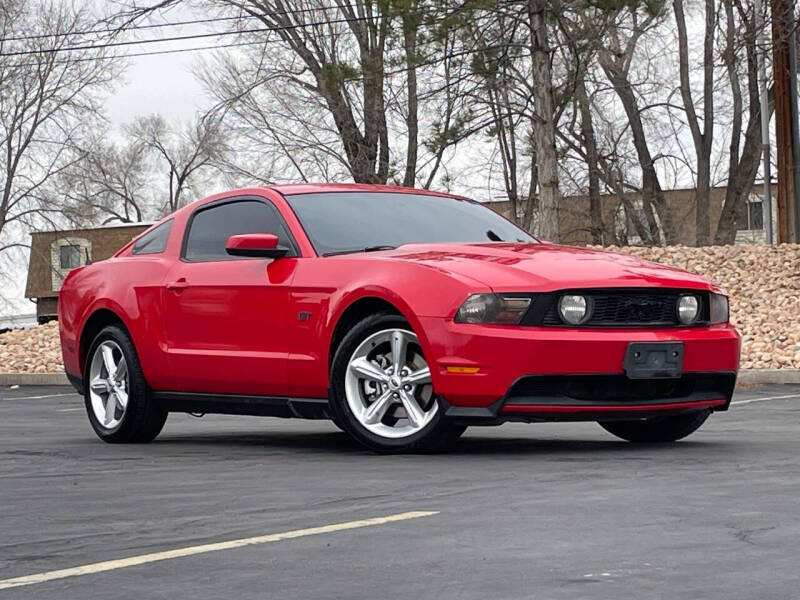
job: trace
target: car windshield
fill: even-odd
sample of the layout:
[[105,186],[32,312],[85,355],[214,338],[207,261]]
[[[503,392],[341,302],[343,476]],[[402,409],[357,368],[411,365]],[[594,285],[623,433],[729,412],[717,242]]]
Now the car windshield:
[[490,209],[475,202],[455,198],[403,193],[341,192],[288,195],[286,199],[296,214],[318,255],[329,255],[385,249],[413,243],[464,242],[468,243],[494,241],[536,243],[533,237]]

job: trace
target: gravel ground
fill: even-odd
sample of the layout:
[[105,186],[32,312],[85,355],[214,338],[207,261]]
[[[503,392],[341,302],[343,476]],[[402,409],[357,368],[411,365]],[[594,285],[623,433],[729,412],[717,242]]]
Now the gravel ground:
[[[800,368],[800,245],[783,244],[776,246],[723,246],[699,248],[677,246],[648,248],[640,247],[607,248],[612,251],[623,252],[697,273],[710,278],[723,286],[730,296],[732,320],[743,334],[742,368],[755,369]],[[14,331],[0,335],[0,373],[45,373],[62,371],[57,324],[51,323],[23,331]]]

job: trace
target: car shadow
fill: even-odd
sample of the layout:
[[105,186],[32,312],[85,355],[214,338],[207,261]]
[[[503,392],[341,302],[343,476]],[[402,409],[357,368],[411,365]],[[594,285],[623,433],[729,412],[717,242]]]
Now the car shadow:
[[[480,431],[467,434],[445,450],[422,454],[437,456],[485,456],[540,455],[573,455],[582,457],[621,456],[646,460],[654,455],[679,453],[683,454],[712,449],[719,452],[730,445],[724,442],[685,440],[675,443],[651,444],[637,444],[614,439],[598,440],[536,437],[533,431],[531,437],[502,437],[481,435]],[[256,448],[332,454],[336,453],[378,456],[341,432],[254,432],[247,433],[229,432],[188,434],[184,433],[159,437],[153,444],[157,446],[174,446],[199,448],[218,445],[233,448]]]

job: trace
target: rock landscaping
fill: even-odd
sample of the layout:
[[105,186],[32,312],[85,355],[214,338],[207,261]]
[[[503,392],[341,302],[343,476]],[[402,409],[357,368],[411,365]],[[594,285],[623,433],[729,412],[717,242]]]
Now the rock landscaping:
[[58,326],[57,322],[53,321],[42,325],[25,329],[10,331],[0,335],[0,373],[63,373]]

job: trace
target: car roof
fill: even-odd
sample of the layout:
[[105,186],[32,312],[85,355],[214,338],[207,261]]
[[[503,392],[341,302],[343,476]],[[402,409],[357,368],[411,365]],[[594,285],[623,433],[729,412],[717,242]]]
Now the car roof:
[[342,192],[373,192],[419,194],[434,196],[447,197],[465,199],[463,196],[423,189],[386,185],[348,183],[305,183],[301,184],[289,184],[268,186],[272,189],[286,196],[302,194]]

